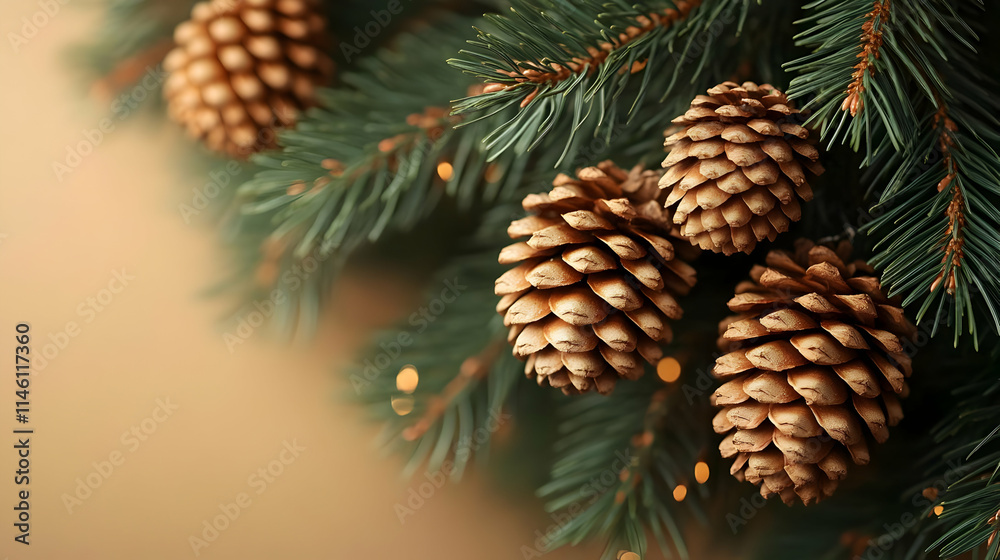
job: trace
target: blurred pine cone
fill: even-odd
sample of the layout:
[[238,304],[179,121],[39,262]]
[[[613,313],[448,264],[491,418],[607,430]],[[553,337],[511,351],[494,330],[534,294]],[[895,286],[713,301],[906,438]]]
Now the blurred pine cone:
[[736,457],[731,471],[737,478],[758,484],[763,497],[778,494],[787,505],[799,500],[808,505],[830,496],[847,473],[849,463],[869,463],[868,435],[881,444],[888,438],[888,428],[904,417],[898,398],[908,394],[905,378],[911,374],[911,358],[903,343],[917,333],[897,302],[888,299],[870,267],[862,261],[848,262],[851,246],[843,242],[837,251],[802,240],[797,244],[795,254],[771,250],[764,266],[753,267],[752,280],[740,284],[728,306],[740,316],[729,318],[719,327],[724,333],[719,345],[730,352],[717,359],[713,374],[725,383],[713,395],[714,404],[723,408],[713,420],[715,432],[727,435],[720,446],[723,458]]
[[759,241],[775,239],[778,233],[787,231],[790,223],[801,218],[799,199],[812,200],[812,191],[806,180],[805,169],[817,175],[823,172],[818,151],[809,141],[809,131],[788,118],[798,113],[782,92],[767,84],[725,82],[696,97],[688,111],[673,121],[684,129],[666,138],[665,146],[671,149],[662,166],[668,169],[660,182],[660,187],[671,190],[665,204],[677,206],[673,221],[681,226],[680,233],[701,248],[730,255],[738,251],[751,252]]
[[325,22],[313,0],[214,0],[195,4],[190,19],[177,27],[174,34],[176,46],[165,58],[164,67],[170,74],[164,86],[170,117],[185,126],[192,136],[203,139],[209,148],[240,158],[247,158],[251,153],[276,147],[276,129],[293,126],[298,112],[316,104],[315,87],[326,83],[332,75],[333,63],[321,48],[325,37]]
[[528,195],[522,206],[533,215],[513,222],[507,231],[512,238],[531,236],[500,251],[500,263],[517,265],[497,279],[495,292],[502,297],[497,309],[504,317],[515,356],[527,360],[525,374],[571,395],[593,390],[608,395],[619,378],[636,379],[644,373],[643,360],[654,364],[662,355],[659,344],[673,336],[667,320],[680,318],[682,311],[675,297],[687,293],[695,282],[695,270],[683,260],[692,257],[692,247],[683,242],[675,253],[669,211],[664,209],[657,184],[659,173],[636,168],[627,173],[609,161],[578,171],[576,179],[560,173],[550,193]]

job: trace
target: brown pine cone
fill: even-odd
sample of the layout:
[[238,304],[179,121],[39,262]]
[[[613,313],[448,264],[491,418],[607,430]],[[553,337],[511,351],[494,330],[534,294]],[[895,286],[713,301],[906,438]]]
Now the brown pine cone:
[[325,22],[314,0],[213,0],[194,5],[191,18],[177,27],[174,34],[176,46],[165,58],[164,67],[170,74],[164,86],[170,117],[185,126],[192,136],[203,139],[210,148],[244,159],[254,152],[276,147],[275,130],[295,124],[298,112],[316,104],[315,87],[327,83],[332,74],[333,62],[321,49],[325,34]]
[[851,248],[845,241],[836,251],[801,239],[794,254],[771,250],[764,266],[753,267],[752,280],[740,284],[728,307],[739,315],[722,322],[720,346],[730,352],[718,358],[712,374],[724,382],[713,395],[714,404],[723,408],[712,421],[716,433],[727,434],[720,447],[723,458],[736,457],[730,473],[759,485],[764,498],[777,493],[787,505],[799,500],[808,505],[830,496],[847,473],[849,463],[868,464],[868,435],[881,444],[888,438],[888,428],[904,417],[898,398],[908,394],[905,378],[911,374],[911,356],[904,350],[904,341],[917,333],[897,302],[887,298],[872,270],[863,260],[847,264]]
[[682,259],[691,257],[692,247],[683,242],[676,254],[669,211],[664,209],[657,184],[659,173],[636,168],[627,173],[609,161],[578,171],[576,179],[560,173],[550,193],[528,195],[522,206],[533,215],[513,222],[507,231],[512,238],[531,236],[500,251],[499,263],[517,265],[496,280],[495,294],[503,296],[497,308],[504,316],[515,356],[526,360],[526,374],[572,395],[595,389],[602,394],[610,394],[619,378],[636,379],[644,373],[643,359],[654,364],[662,355],[659,344],[673,336],[667,319],[678,319],[683,312],[674,297],[686,294],[695,283],[695,270]]
[[659,184],[661,188],[671,189],[665,204],[677,206],[673,221],[681,226],[680,233],[701,248],[730,255],[738,251],[751,252],[759,241],[774,240],[778,233],[787,231],[791,222],[800,220],[799,198],[807,202],[814,196],[806,180],[805,169],[817,175],[823,172],[818,151],[809,141],[809,131],[787,118],[798,113],[782,92],[767,84],[725,82],[696,97],[688,111],[673,121],[684,129],[666,138],[665,145],[671,150],[662,165],[668,169]]

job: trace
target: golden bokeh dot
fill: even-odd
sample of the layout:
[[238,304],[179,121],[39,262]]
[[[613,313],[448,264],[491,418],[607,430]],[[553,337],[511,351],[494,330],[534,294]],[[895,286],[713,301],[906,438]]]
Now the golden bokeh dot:
[[675,381],[680,377],[681,369],[680,363],[674,357],[667,357],[660,360],[657,365],[657,375],[665,382],[671,383]]
[[408,414],[413,410],[414,404],[414,398],[407,396],[401,396],[397,397],[392,397],[391,402],[392,407],[395,413],[400,416],[404,416]]
[[673,497],[675,501],[680,502],[684,500],[687,494],[687,489],[685,485],[681,484],[674,488],[673,493]]
[[449,181],[453,175],[453,167],[451,163],[445,162],[440,162],[437,167],[437,172],[440,178],[445,181]]
[[641,557],[637,553],[629,551],[624,551],[619,553],[617,557],[618,560],[641,560]]
[[696,481],[700,484],[704,484],[709,478],[710,474],[710,470],[708,465],[704,462],[698,462],[695,466],[694,470]]
[[942,505],[937,505],[939,506],[935,506],[934,510],[933,510],[935,515],[940,516],[943,512],[944,509]]
[[396,380],[396,387],[398,390],[408,394],[412,393],[416,390],[419,380],[418,370],[413,366],[409,365],[403,367],[397,375]]

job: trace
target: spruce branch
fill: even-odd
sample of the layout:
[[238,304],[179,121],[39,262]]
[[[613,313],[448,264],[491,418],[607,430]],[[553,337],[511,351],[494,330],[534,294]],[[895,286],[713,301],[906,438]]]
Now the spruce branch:
[[[899,167],[886,184],[877,210],[886,212],[871,223],[871,231],[881,236],[872,264],[884,268],[882,281],[895,293],[904,293],[906,306],[919,301],[918,321],[933,310],[935,329],[940,322],[954,322],[956,343],[963,329],[976,336],[978,314],[988,313],[995,331],[1000,328],[1000,264],[994,255],[1000,224],[1000,160],[995,149],[1000,139],[1000,125],[994,115],[998,105],[988,90],[989,78],[982,75],[965,44],[950,44],[946,41],[942,46],[946,55],[925,71],[949,87],[932,90],[933,103],[924,104],[920,110],[926,115],[904,153],[880,158],[872,169]],[[880,172],[872,182],[877,185]]]
[[[554,62],[549,67],[534,65],[530,62],[518,63],[518,68],[506,72],[498,70],[501,74],[505,73],[513,82],[494,81],[487,84],[482,93],[493,93],[516,87],[528,81],[535,86],[534,90],[524,96],[520,103],[521,108],[526,107],[538,94],[541,86],[548,85],[552,86],[569,79],[575,75],[595,73],[613,52],[648,34],[658,27],[669,28],[680,20],[687,17],[690,10],[700,4],[702,0],[678,1],[675,8],[666,8],[661,11],[635,17],[635,25],[631,25],[618,35],[587,49],[587,56],[573,56],[566,67]],[[619,69],[634,74],[644,69],[648,59],[634,62],[630,67]]]
[[[449,64],[483,80],[487,84],[482,93],[459,100],[454,108],[457,113],[478,112],[487,115],[506,109],[516,109],[516,115],[495,129],[485,140],[492,158],[515,146],[522,150],[532,150],[562,122],[569,119],[567,146],[587,119],[596,120],[595,133],[608,130],[609,123],[635,119],[649,92],[655,91],[660,104],[671,95],[683,75],[692,91],[701,74],[719,61],[713,58],[725,32],[720,28],[738,21],[737,31],[746,15],[749,0],[702,0],[655,1],[631,4],[622,1],[514,0],[510,15],[487,15],[488,29],[477,29],[478,37]],[[674,114],[673,104],[661,116]],[[656,126],[668,121],[657,119]]]
[[[487,452],[490,437],[483,440],[476,435],[484,428],[491,435],[507,421],[506,413],[513,390],[524,377],[522,364],[506,351],[505,329],[495,310],[492,281],[498,273],[495,245],[458,258],[442,270],[429,293],[429,303],[440,297],[442,286],[454,290],[453,299],[433,321],[419,318],[381,336],[349,375],[358,397],[385,427],[379,441],[388,448],[398,450],[410,455],[404,473],[411,475],[422,468],[442,472],[455,480],[459,479],[472,458]],[[415,389],[409,394],[397,388],[396,375],[405,368],[413,368],[419,377]],[[413,408],[396,408],[392,404],[400,399]],[[398,355],[392,356],[383,348],[399,348]]]
[[934,513],[924,527],[920,527],[919,535],[939,535],[932,543],[924,546],[925,552],[938,551],[942,558],[952,558],[975,550],[988,560],[1000,559],[1000,544],[997,540],[997,514],[1000,509],[1000,423],[1000,380],[995,367],[996,351],[994,361],[987,369],[975,375],[972,381],[954,391],[961,399],[950,413],[932,431],[933,440],[941,447],[936,474],[939,480],[957,480],[940,493],[936,488],[927,492],[934,501]]
[[875,0],[873,10],[866,15],[866,20],[862,27],[860,50],[858,56],[861,60],[855,65],[851,83],[848,87],[845,98],[841,106],[841,110],[849,112],[854,118],[863,107],[863,100],[862,95],[865,89],[864,83],[867,75],[874,75],[875,71],[874,64],[878,57],[883,38],[881,28],[888,24],[890,12],[890,0]]
[[452,198],[463,211],[480,204],[512,198],[532,160],[512,152],[490,163],[479,141],[497,121],[488,119],[458,130],[455,126],[463,117],[450,115],[449,99],[475,85],[452,71],[442,60],[457,45],[440,39],[457,35],[458,24],[453,21],[399,39],[396,50],[385,50],[359,63],[359,70],[343,75],[344,88],[321,92],[322,107],[309,111],[293,129],[278,137],[283,150],[253,157],[260,170],[254,178],[239,187],[230,228],[237,243],[249,245],[242,253],[251,260],[243,267],[257,272],[261,291],[271,291],[292,270],[310,260],[319,261],[322,271],[312,274],[281,311],[290,318],[285,324],[296,324],[295,315],[314,316],[330,282],[355,249],[380,240],[387,231],[407,231],[430,216],[444,198]]
[[425,412],[418,420],[402,431],[401,435],[404,440],[412,442],[424,436],[427,432],[469,388],[486,377],[496,363],[501,349],[506,347],[504,340],[497,338],[478,354],[465,359],[459,367],[458,375],[447,384],[441,394],[432,396],[428,401]]
[[650,531],[664,554],[671,558],[675,552],[682,558],[688,557],[681,528],[679,507],[693,511],[696,517],[703,515],[694,492],[682,507],[672,492],[684,483],[698,457],[697,430],[684,420],[692,415],[685,414],[679,388],[673,385],[665,387],[653,373],[649,372],[639,381],[620,385],[610,396],[588,395],[567,400],[558,413],[564,419],[560,427],[561,439],[557,444],[558,459],[552,468],[551,481],[538,490],[539,495],[548,498],[547,510],[568,519],[555,533],[548,536],[546,549],[579,543],[586,539],[599,538],[607,541],[603,559],[615,558],[616,551],[627,549],[644,556],[648,547],[646,531]]
[[[796,44],[811,50],[810,54],[785,64],[786,69],[797,74],[791,82],[788,94],[791,99],[808,101],[802,109],[813,112],[809,122],[819,128],[822,137],[830,139],[831,144],[842,139],[849,139],[855,151],[881,133],[888,132],[896,147],[906,135],[905,107],[907,102],[893,86],[893,81],[899,77],[894,67],[899,63],[891,56],[883,54],[883,45],[888,39],[889,24],[893,13],[889,0],[843,0],[835,1],[819,0],[803,6],[809,15],[796,23],[811,25],[796,37]],[[886,116],[899,113],[901,118],[892,120],[893,128],[885,129]]]
[[946,175],[937,185],[938,192],[949,191],[952,198],[945,212],[948,220],[943,249],[942,268],[931,285],[930,291],[935,292],[944,280],[946,292],[953,297],[956,291],[956,275],[964,259],[962,248],[964,244],[964,230],[966,219],[965,203],[955,163],[949,148],[955,144],[954,134],[958,131],[956,125],[948,116],[946,106],[939,102],[939,108],[934,118],[935,128],[940,130],[938,146],[942,156],[942,162]]
[[[856,149],[864,148],[863,166],[870,168],[865,180],[880,197],[868,230],[877,235],[876,254],[870,262],[882,270],[882,281],[909,306],[917,306],[917,320],[933,319],[935,333],[940,323],[954,324],[956,341],[964,328],[977,334],[977,299],[996,329],[1000,329],[1000,264],[988,247],[995,246],[1000,216],[997,206],[1000,189],[1000,165],[995,150],[998,138],[997,104],[976,56],[978,37],[969,22],[976,9],[939,0],[924,2],[875,2],[844,0],[837,2],[815,2],[806,7],[813,12],[802,21],[812,26],[799,37],[799,44],[813,49],[813,53],[787,66],[800,74],[793,80],[792,96],[814,96],[807,106],[815,110],[811,119],[833,142],[842,136]],[[845,61],[858,56],[858,29],[861,37],[860,60],[849,73]]]

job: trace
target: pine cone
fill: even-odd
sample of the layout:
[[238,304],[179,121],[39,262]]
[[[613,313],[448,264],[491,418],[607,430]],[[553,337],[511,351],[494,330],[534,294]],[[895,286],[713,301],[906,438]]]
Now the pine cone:
[[909,392],[904,378],[911,374],[911,358],[902,345],[917,332],[896,302],[888,300],[871,268],[862,261],[846,264],[851,248],[845,241],[836,251],[804,240],[798,243],[794,254],[771,250],[764,266],[755,266],[748,281],[740,284],[728,307],[741,315],[723,321],[720,347],[733,350],[717,359],[713,374],[724,382],[713,395],[714,404],[723,408],[713,420],[715,432],[727,435],[720,446],[723,458],[737,457],[730,471],[738,478],[758,484],[764,498],[777,493],[788,505],[798,499],[808,505],[830,496],[847,473],[849,462],[868,464],[869,456],[866,429],[879,444],[888,439],[887,425],[896,425],[904,416],[898,399]]
[[709,96],[698,95],[686,113],[673,121],[684,129],[666,138],[665,146],[671,149],[662,166],[669,169],[659,183],[661,188],[671,188],[666,205],[678,204],[673,220],[681,226],[680,233],[701,248],[730,255],[738,251],[751,252],[758,241],[773,240],[801,215],[799,198],[808,201],[813,197],[803,167],[817,175],[823,172],[818,151],[809,141],[809,131],[791,120],[790,116],[798,114],[782,92],[767,84],[724,82],[708,91]]
[[514,345],[514,356],[527,360],[525,374],[573,395],[594,389],[603,394],[611,393],[618,378],[636,379],[644,373],[643,359],[654,364],[662,355],[659,343],[673,337],[667,320],[680,318],[682,311],[674,296],[686,294],[695,283],[695,270],[682,259],[691,257],[692,248],[684,242],[675,255],[669,211],[664,209],[657,184],[659,173],[636,168],[627,173],[609,161],[577,171],[577,180],[560,173],[550,193],[528,195],[522,206],[533,215],[513,222],[507,232],[513,238],[531,235],[530,239],[503,248],[498,261],[502,264],[520,263],[497,279],[495,290],[502,298],[497,308],[510,328],[508,340]]
[[252,152],[275,148],[275,129],[293,126],[298,112],[316,104],[315,87],[327,82],[332,73],[333,64],[320,47],[324,36],[325,22],[313,0],[214,0],[195,4],[190,20],[177,26],[174,35],[177,46],[165,57],[164,66],[170,74],[164,86],[170,117],[185,126],[192,136],[203,139],[210,148],[240,158],[248,157]]

